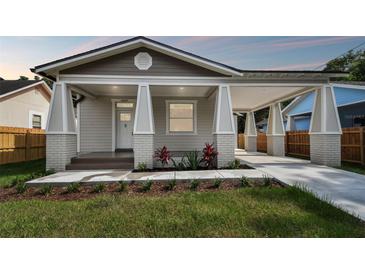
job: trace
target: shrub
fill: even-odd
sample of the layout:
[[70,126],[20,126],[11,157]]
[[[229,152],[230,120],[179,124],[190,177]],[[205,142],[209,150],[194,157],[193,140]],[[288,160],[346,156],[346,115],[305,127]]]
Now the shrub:
[[47,195],[51,193],[53,188],[54,187],[50,184],[45,184],[47,185],[44,185],[40,188],[39,193],[42,195]]
[[230,169],[239,169],[241,165],[240,161],[237,159],[236,159],[232,161],[228,163],[228,164],[227,168]]
[[270,187],[272,185],[272,181],[270,177],[265,174],[264,176],[263,174],[263,185],[266,187]]
[[75,183],[71,183],[67,185],[66,190],[67,193],[74,193],[79,192],[80,187],[80,183],[78,182],[73,182]]
[[196,191],[198,187],[200,184],[200,182],[198,180],[194,179],[192,181],[191,179],[190,186],[190,190]]
[[12,179],[4,185],[4,188],[11,188],[13,187],[18,183],[19,179],[20,178],[16,177]]
[[212,168],[215,167],[216,163],[216,158],[218,154],[218,153],[213,145],[213,142],[212,144],[206,143],[204,148],[202,152],[203,152],[203,155],[201,161],[202,162],[204,167],[208,168]]
[[176,187],[176,179],[172,179],[174,180],[170,180],[167,184],[166,186],[166,190],[171,191]]
[[170,152],[168,150],[166,146],[163,146],[163,147],[156,150],[154,156],[154,157],[159,163],[160,161],[163,167],[168,164],[171,158]]
[[100,193],[104,191],[105,189],[105,184],[101,183],[96,184],[93,188],[93,192],[96,193]]
[[24,193],[27,189],[28,187],[24,181],[20,182],[18,182],[16,186],[16,191],[19,195],[20,194]]
[[46,170],[44,174],[46,176],[51,175],[57,172],[53,169],[49,169],[47,170]]
[[152,186],[153,182],[152,180],[148,180],[142,184],[142,191],[145,192],[150,191],[150,190]]
[[200,161],[199,159],[199,155],[198,151],[196,151],[186,152],[185,157],[187,158],[186,167],[192,170],[197,170],[199,166]]
[[127,186],[127,184],[125,182],[121,181],[119,181],[119,186],[118,191],[120,192],[124,192],[126,190]]
[[216,178],[215,180],[214,178],[213,185],[214,188],[219,188],[222,182],[222,179],[218,178]]
[[240,184],[238,185],[242,188],[246,187],[250,187],[250,182],[249,180],[246,176],[242,176],[240,179]]
[[137,170],[142,171],[146,171],[147,170],[147,166],[146,163],[142,162],[139,162],[137,166]]
[[179,170],[183,170],[186,169],[187,164],[185,160],[185,156],[182,157],[180,162],[176,161],[172,158],[171,159],[172,162],[175,169]]

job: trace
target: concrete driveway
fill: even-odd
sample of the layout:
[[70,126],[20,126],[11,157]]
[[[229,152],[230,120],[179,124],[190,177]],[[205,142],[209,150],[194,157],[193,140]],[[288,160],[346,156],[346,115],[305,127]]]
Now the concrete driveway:
[[314,192],[320,198],[325,198],[333,201],[336,205],[352,214],[365,220],[365,176],[358,174],[324,166],[316,165],[312,164],[308,161],[289,157],[278,157],[268,156],[262,153],[247,153],[241,150],[236,150],[236,158],[240,160],[244,163],[268,174],[289,185],[299,184]]

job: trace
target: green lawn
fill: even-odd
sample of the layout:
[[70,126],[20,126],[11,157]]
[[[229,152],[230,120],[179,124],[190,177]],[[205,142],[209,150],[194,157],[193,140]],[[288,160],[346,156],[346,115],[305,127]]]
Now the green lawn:
[[40,159],[42,160],[36,160],[27,162],[15,163],[10,164],[0,165],[0,187],[4,186],[5,185],[13,179],[17,177],[22,178],[27,176],[32,173],[37,173],[46,171],[45,170],[45,159]]
[[227,191],[209,192],[191,192],[177,193],[165,196],[144,196],[120,194],[105,194],[92,199],[75,201],[59,201],[31,200],[11,201],[0,203],[0,237],[365,237],[365,228],[364,223],[342,211],[296,188],[247,188]]
[[342,164],[340,168],[341,169],[348,171],[357,173],[365,175],[365,166],[360,165],[356,164],[346,163],[342,163]]

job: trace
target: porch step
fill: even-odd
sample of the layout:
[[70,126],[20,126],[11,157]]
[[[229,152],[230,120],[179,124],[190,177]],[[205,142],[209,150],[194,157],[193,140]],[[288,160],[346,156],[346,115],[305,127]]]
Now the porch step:
[[129,163],[133,164],[134,162],[134,158],[128,157],[123,158],[123,157],[108,158],[106,157],[75,157],[71,159],[71,164],[85,164],[104,163]]
[[133,169],[135,163],[131,162],[102,162],[98,161],[100,162],[79,163],[73,163],[66,165],[66,170],[89,170],[108,169],[117,169],[128,170]]

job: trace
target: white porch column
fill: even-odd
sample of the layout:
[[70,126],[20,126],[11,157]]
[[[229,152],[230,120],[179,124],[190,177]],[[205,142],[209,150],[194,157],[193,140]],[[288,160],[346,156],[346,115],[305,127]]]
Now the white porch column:
[[65,166],[70,163],[71,158],[76,156],[77,146],[77,136],[74,111],[70,89],[63,83],[58,82],[54,84],[49,111],[46,130],[46,169],[53,169],[59,171],[65,170]]
[[246,116],[245,127],[244,137],[245,139],[245,150],[249,152],[256,152],[257,150],[257,134],[256,125],[255,121],[254,112],[248,112]]
[[220,85],[216,93],[215,107],[214,118],[213,130],[214,140],[218,153],[217,160],[217,166],[222,167],[226,166],[231,161],[235,159],[235,131],[234,119],[232,109],[230,90],[229,86],[225,85]]
[[267,154],[273,156],[285,156],[285,131],[281,112],[281,108],[280,103],[275,103],[270,106],[269,117],[268,121],[267,134],[266,132],[267,138]]
[[287,116],[287,120],[286,131],[295,131],[296,129],[295,121],[293,116]]
[[317,90],[316,93],[313,108],[309,133],[310,135],[310,158],[313,163],[321,164],[331,166],[337,166],[341,165],[341,137],[342,131],[335,99],[335,95],[332,86],[326,85]]
[[133,138],[134,146],[133,144],[134,154],[134,166],[136,169],[139,163],[145,163],[147,166],[147,168],[153,168],[154,141],[154,136],[155,132],[154,127],[154,121],[151,96],[149,86],[148,84],[142,84],[138,86],[136,110],[134,124],[133,134]]

